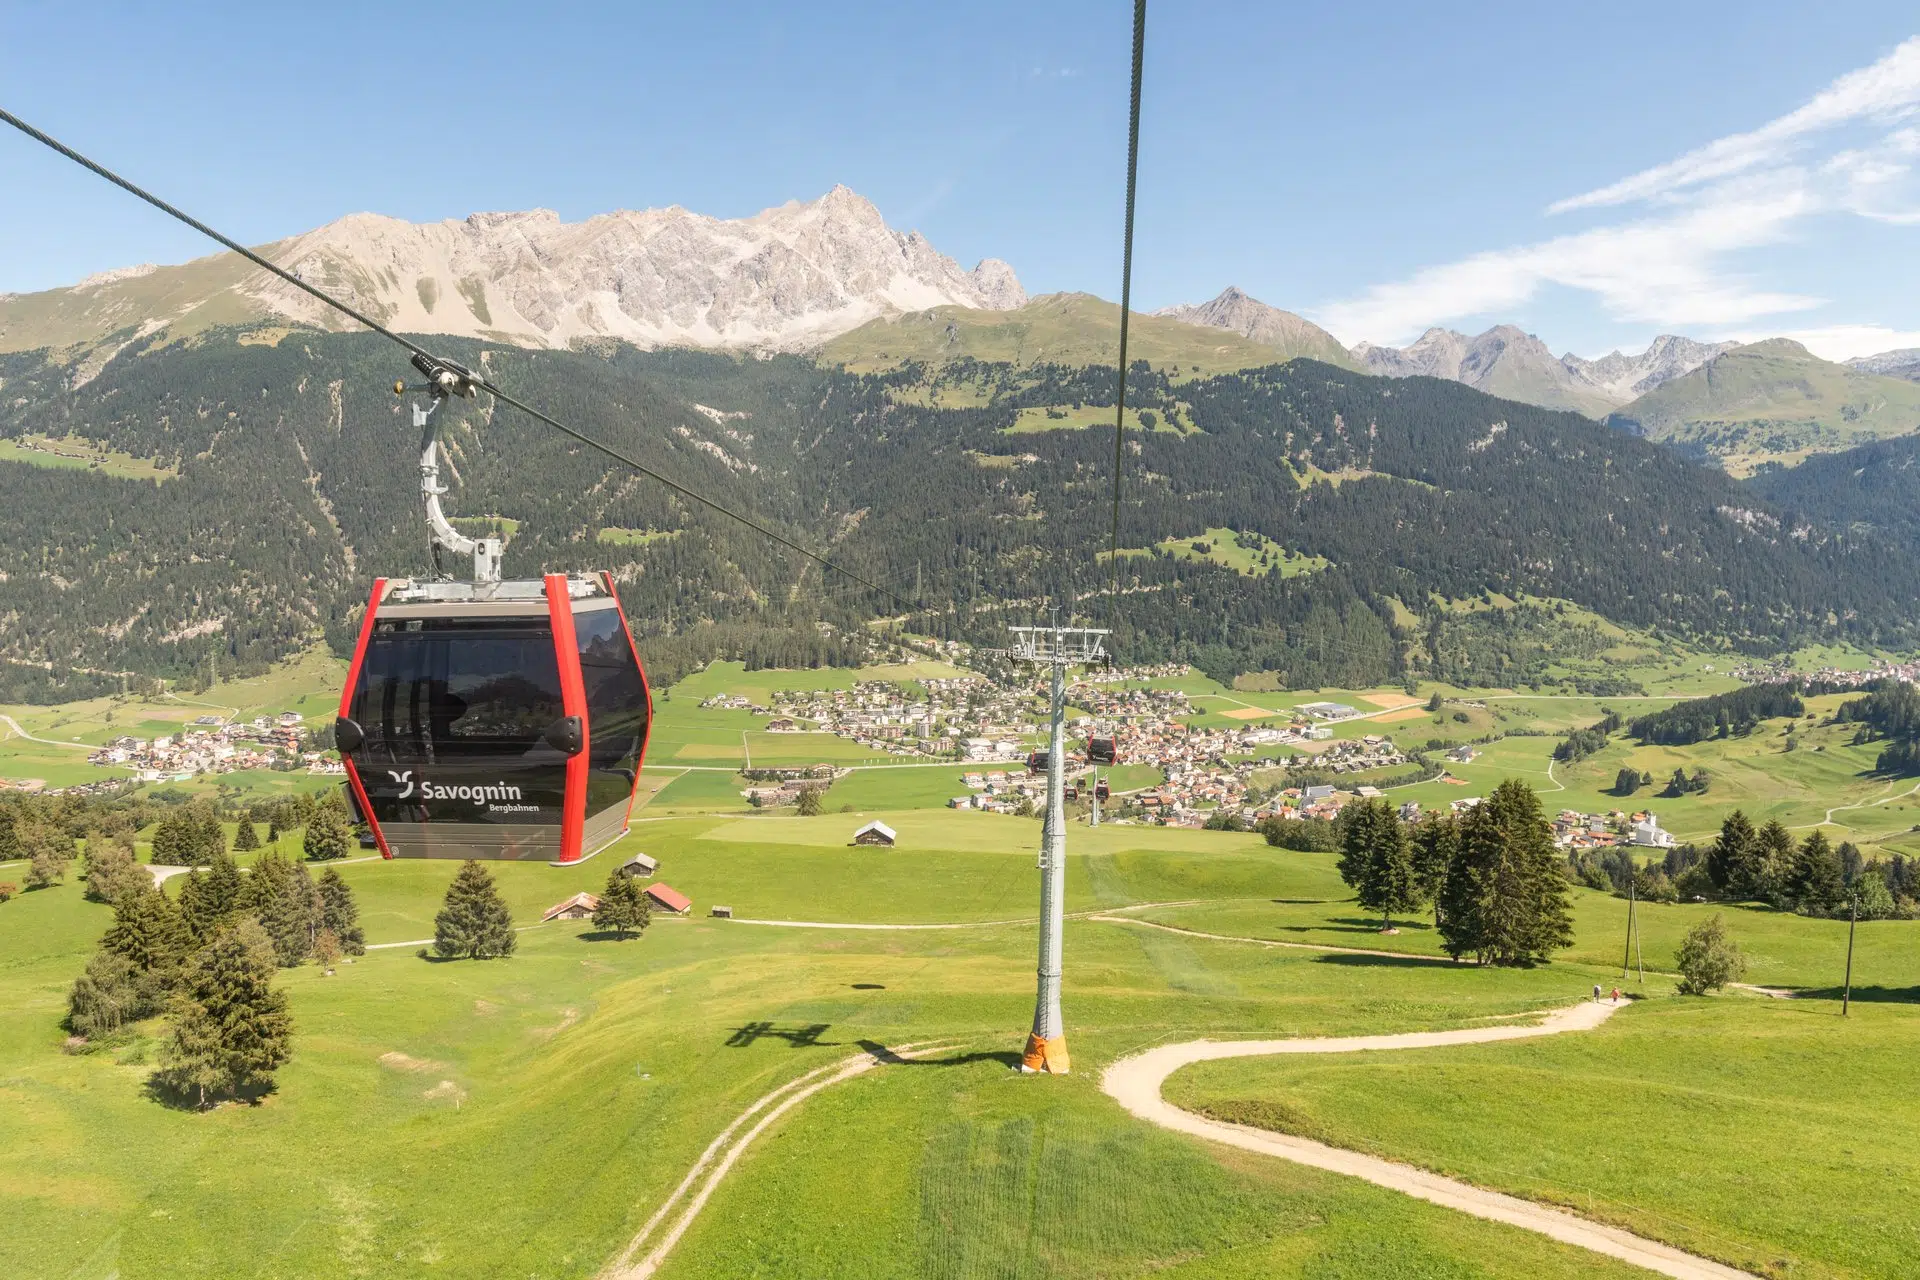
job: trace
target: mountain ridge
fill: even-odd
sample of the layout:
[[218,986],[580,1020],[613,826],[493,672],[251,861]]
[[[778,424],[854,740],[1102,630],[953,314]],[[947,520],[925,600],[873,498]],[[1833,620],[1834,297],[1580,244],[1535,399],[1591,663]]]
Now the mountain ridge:
[[[1028,300],[1011,266],[990,257],[966,271],[917,233],[892,230],[871,203],[842,185],[813,201],[793,201],[741,219],[720,219],[674,207],[609,212],[569,224],[549,210],[490,213],[421,224],[358,212],[259,248],[265,258],[398,330],[562,349],[579,340],[613,338],[644,348],[686,346],[768,351],[805,350],[881,315],[953,303],[990,311],[1017,308]],[[223,325],[275,321],[336,330],[346,323],[327,306],[229,252],[173,266],[145,264],[98,273],[66,289],[0,296],[0,351],[72,347],[127,332],[136,339],[164,329],[185,334]]]
[[1735,474],[1745,474],[1771,462],[1791,466],[1811,455],[1836,451],[1920,429],[1920,385],[1820,359],[1792,339],[1776,338],[1734,347],[1612,412],[1607,420],[1611,426],[1667,444],[1701,461],[1712,461]]

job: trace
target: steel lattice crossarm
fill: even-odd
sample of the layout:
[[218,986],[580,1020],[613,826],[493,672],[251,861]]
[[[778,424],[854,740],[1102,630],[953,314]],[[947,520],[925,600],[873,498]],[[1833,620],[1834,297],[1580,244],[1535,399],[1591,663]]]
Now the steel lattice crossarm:
[[1112,633],[1107,629],[1034,626],[1024,627],[1008,627],[1014,641],[1006,653],[1010,660],[1054,665],[1089,665],[1105,659],[1103,638]]

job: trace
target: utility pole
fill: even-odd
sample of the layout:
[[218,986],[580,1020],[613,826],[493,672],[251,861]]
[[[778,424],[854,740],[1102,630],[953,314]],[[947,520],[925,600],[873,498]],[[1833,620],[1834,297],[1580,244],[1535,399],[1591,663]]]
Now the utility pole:
[[1634,878],[1629,875],[1629,909],[1623,958],[1622,978],[1624,982],[1629,976],[1632,958],[1634,938],[1636,927],[1636,890]]
[[1048,799],[1041,847],[1041,899],[1035,1016],[1022,1058],[1021,1071],[1066,1074],[1070,1067],[1060,1003],[1065,890],[1064,729],[1066,671],[1069,666],[1085,665],[1103,658],[1102,638],[1110,633],[1105,630],[1061,627],[1057,621],[1049,627],[1012,627],[1013,643],[1007,654],[1013,661],[1048,667],[1050,678],[1050,733],[1048,759]]
[[1850,900],[1850,915],[1849,936],[1843,993],[1843,1018],[1849,1016],[1851,984],[1851,968],[1858,911],[1858,895],[1857,890]]

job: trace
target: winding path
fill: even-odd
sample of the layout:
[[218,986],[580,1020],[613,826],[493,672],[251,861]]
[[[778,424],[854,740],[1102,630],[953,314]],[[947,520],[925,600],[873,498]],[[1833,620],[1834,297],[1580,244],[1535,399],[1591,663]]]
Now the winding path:
[[1454,1210],[1534,1232],[1680,1280],[1749,1280],[1749,1274],[1613,1227],[1591,1222],[1565,1211],[1474,1186],[1393,1161],[1271,1131],[1206,1119],[1168,1104],[1160,1094],[1165,1079],[1184,1065],[1217,1059],[1284,1054],[1316,1054],[1423,1048],[1512,1040],[1594,1029],[1619,1007],[1610,1003],[1584,1003],[1550,1012],[1539,1023],[1408,1034],[1259,1041],[1194,1041],[1161,1046],[1114,1062],[1102,1075],[1102,1089],[1132,1114],[1164,1128],[1363,1180]]
[[[602,1280],[641,1280],[654,1274],[683,1236],[745,1149],[782,1115],[812,1095],[888,1062],[900,1062],[936,1049],[934,1044],[900,1046],[892,1051],[879,1046],[809,1072],[768,1092],[745,1109],[709,1144],[686,1175],[625,1248],[600,1274]],[[739,1131],[759,1117],[743,1134]]]

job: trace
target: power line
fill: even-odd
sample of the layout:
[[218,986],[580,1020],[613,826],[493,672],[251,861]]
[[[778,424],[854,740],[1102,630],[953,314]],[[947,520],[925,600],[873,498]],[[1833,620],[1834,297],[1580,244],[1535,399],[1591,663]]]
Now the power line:
[[895,592],[845,568],[759,522],[668,477],[618,449],[561,422],[505,392],[490,381],[436,355],[199,220],[0,107],[0,120],[241,256],[257,266],[413,353],[424,373],[431,367],[458,371],[463,380],[546,425],[656,481],[690,499],[757,532],[772,541],[895,602],[910,613],[918,608]]
[[1146,0],[1135,0],[1134,12],[1123,253],[1123,268],[1118,357],[1118,376],[1111,523],[1112,586],[1108,604],[1108,626],[1113,629],[1120,592],[1120,529],[1122,476],[1124,464],[1127,351],[1129,329],[1131,272],[1134,235],[1139,127],[1141,104],[1146,14]]

